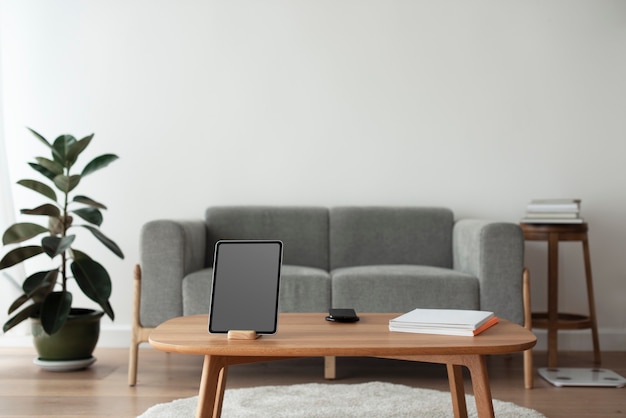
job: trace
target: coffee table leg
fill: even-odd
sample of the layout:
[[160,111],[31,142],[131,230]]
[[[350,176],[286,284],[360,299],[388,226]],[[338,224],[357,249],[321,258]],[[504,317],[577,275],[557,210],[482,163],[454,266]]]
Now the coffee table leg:
[[218,418],[221,414],[221,409],[225,386],[227,373],[227,362],[225,357],[205,355],[202,374],[198,398],[198,402],[196,418],[210,418],[208,417]]
[[450,364],[446,364],[448,375],[450,389],[452,397],[454,416],[460,418],[465,418],[468,416],[467,411],[464,386],[462,372],[462,366]]
[[403,356],[396,356],[384,357],[394,359],[446,364],[448,375],[455,417],[459,417],[463,418],[467,417],[467,413],[462,373],[462,366],[467,367],[470,373],[478,417],[481,418],[494,418],[494,412],[488,376],[485,357],[483,355],[471,354],[465,355],[425,355]]
[[470,371],[474,395],[476,404],[478,418],[489,417],[494,417],[494,412],[489,382],[485,357],[481,355],[469,355],[465,357],[464,364]]

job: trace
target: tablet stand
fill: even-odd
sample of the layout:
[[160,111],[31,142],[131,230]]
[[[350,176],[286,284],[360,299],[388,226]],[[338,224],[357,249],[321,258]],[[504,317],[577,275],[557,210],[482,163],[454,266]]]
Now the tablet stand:
[[253,340],[257,339],[261,337],[261,335],[256,333],[256,331],[250,330],[229,330],[228,333],[228,339],[243,340]]

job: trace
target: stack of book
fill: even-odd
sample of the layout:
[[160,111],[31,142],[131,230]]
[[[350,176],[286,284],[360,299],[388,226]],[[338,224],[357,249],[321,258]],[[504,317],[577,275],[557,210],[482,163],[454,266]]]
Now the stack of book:
[[414,333],[466,336],[474,336],[479,334],[498,323],[498,319],[493,312],[472,310],[436,309],[416,309],[389,321],[389,327],[390,331]]
[[537,199],[530,202],[527,207],[527,211],[525,216],[522,220],[523,223],[560,224],[564,223],[569,224],[583,223],[583,220],[580,216],[580,211],[581,199]]

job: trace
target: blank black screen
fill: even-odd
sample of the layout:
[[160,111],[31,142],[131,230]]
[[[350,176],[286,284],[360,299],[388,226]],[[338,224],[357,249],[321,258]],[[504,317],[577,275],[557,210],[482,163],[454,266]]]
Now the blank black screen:
[[270,334],[276,332],[278,298],[282,257],[282,241],[218,241],[215,248],[213,277],[209,321],[209,333],[223,333],[232,330],[252,330],[258,333]]

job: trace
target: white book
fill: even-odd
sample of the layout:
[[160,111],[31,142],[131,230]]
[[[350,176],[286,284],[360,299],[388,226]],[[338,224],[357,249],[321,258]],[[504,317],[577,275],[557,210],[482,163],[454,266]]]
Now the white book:
[[425,309],[419,308],[413,310],[389,321],[390,326],[403,328],[410,327],[449,329],[457,329],[474,330],[478,328],[494,316],[493,312],[486,311],[472,310],[440,309]]
[[472,337],[478,335],[484,331],[498,323],[498,317],[494,317],[481,327],[475,330],[468,329],[448,328],[440,328],[426,327],[422,328],[410,327],[389,326],[390,331],[397,332],[424,334],[446,335],[457,336],[463,336]]
[[575,219],[579,217],[579,214],[576,212],[568,212],[570,213],[564,212],[529,212],[526,214],[526,218],[543,218],[547,219],[552,218],[563,219],[567,218],[568,219]]
[[580,224],[584,223],[584,218],[538,218],[526,217],[521,219],[520,223],[531,224]]
[[527,212],[576,212],[580,211],[581,199],[533,199],[527,206]]

